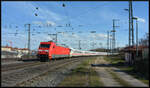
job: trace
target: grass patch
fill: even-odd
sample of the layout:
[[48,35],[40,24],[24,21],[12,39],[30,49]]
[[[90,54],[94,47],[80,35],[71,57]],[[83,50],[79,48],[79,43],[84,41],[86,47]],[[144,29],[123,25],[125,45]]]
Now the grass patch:
[[149,80],[141,79],[139,80],[148,85],[149,85]]
[[120,67],[122,66],[118,67],[120,70],[125,72],[137,79],[143,82],[144,83],[149,85],[149,80],[144,77],[143,74],[139,73],[140,72],[135,71],[134,67],[128,66],[129,67],[126,66],[122,67],[124,66]]
[[126,62],[125,61],[124,59],[120,59],[122,58],[118,56],[104,56],[104,60],[108,61],[109,63],[110,61],[110,64],[117,65],[121,65]]
[[100,77],[99,77],[97,72],[93,69],[90,70],[89,79],[90,80],[89,83],[90,87],[103,87],[105,85],[100,81]]
[[103,86],[103,83],[99,81],[99,77],[95,70],[92,68],[87,68],[90,66],[90,62],[96,59],[92,58],[91,58],[89,59],[84,61],[79,65],[78,65],[76,69],[73,69],[71,73],[57,86],[59,87],[63,87],[61,86],[66,87],[88,87],[86,86],[91,87],[98,87]]
[[136,78],[141,81],[149,85],[149,80],[144,77],[143,74],[140,73],[135,71],[133,67],[132,66],[133,70],[131,69],[129,69],[125,70],[127,69],[122,69],[121,67],[121,69],[131,75],[135,78]]

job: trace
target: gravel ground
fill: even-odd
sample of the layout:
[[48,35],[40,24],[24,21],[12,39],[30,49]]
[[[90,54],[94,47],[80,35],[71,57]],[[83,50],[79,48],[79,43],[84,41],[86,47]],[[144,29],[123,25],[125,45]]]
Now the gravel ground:
[[[2,78],[2,79],[1,83],[2,87],[6,87],[9,86],[7,87],[20,86],[55,86],[68,74],[69,70],[70,70],[76,66],[77,64],[78,63],[84,59],[80,58],[74,58],[72,59],[59,60],[48,62],[40,62],[43,64],[39,65],[26,67],[21,69],[6,71],[7,72],[2,72],[1,76]],[[70,64],[70,63],[71,60],[71,63],[74,63],[72,64]],[[44,75],[41,75],[42,74]],[[42,76],[39,76],[40,75]],[[40,81],[37,81],[38,80]]]
[[47,72],[45,75],[42,75],[35,78],[29,81],[23,83],[18,86],[33,87],[54,87],[58,85],[65,77],[66,76],[70,73],[72,69],[74,69],[79,63],[80,65],[80,62],[76,62],[68,65],[66,65],[58,69],[56,69],[52,71]]
[[[1,77],[2,77],[1,81],[2,79],[1,84],[1,85],[5,87],[6,86],[14,86],[16,83],[24,81],[31,78],[32,77],[36,76],[40,73],[39,72],[41,73],[44,72],[44,68],[45,70],[47,66],[44,64],[42,65],[35,66],[28,68],[30,67],[27,68],[15,70],[4,72],[2,72]],[[43,66],[43,70],[42,68]]]
[[24,63],[23,61],[4,61],[0,63],[2,64],[0,65],[4,65],[13,64]]
[[1,66],[1,70],[3,73],[7,71],[15,70],[27,67],[32,66],[36,64],[40,64],[42,62],[36,61],[25,62],[23,61],[5,61],[7,62],[3,62]]

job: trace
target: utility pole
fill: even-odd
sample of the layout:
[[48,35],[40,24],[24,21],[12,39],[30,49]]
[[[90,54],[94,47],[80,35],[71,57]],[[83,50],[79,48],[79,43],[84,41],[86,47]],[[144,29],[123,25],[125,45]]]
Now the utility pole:
[[[129,9],[124,9],[129,12],[129,65],[131,62],[131,58],[132,60],[131,54],[132,56],[131,50],[131,46],[135,45],[134,44],[134,36],[133,23],[133,14],[132,5],[132,1],[129,1]],[[131,35],[132,32],[132,37]]]
[[129,12],[129,65],[131,61],[131,50],[130,52],[131,46],[131,31],[132,33],[131,28],[131,5],[132,1],[129,1],[129,9],[124,9]]
[[111,31],[112,33],[112,53],[116,52],[115,51],[115,47],[116,49],[115,44],[116,43],[115,36],[115,32],[116,32],[115,28],[120,26],[115,26],[115,21],[120,21],[117,19],[113,19],[113,30]]
[[138,21],[136,19],[136,54],[138,57]]
[[[134,45],[134,34],[133,21],[133,12],[132,5],[132,1],[129,1],[129,9],[124,9],[127,10],[129,13],[129,47],[133,45]],[[132,33],[132,37],[131,35]]]
[[95,41],[91,42],[91,45],[94,50],[94,42]]
[[131,21],[130,17],[131,19],[131,13],[130,15],[131,11],[130,8],[131,10],[131,5],[130,4],[131,4],[129,0],[129,10],[128,9],[129,13],[129,49],[131,46]]
[[109,31],[107,31],[107,56],[109,52]]
[[80,44],[81,39],[80,41],[79,39],[79,49],[81,49]]
[[128,9],[124,9],[124,10],[129,12],[129,40],[128,45],[130,49],[131,46],[131,31],[132,33],[131,24],[131,18],[132,20],[131,11],[131,3],[133,2],[129,1],[129,8]]
[[134,33],[133,22],[133,18],[132,20],[133,16],[133,12],[132,5],[132,1],[130,1],[131,5],[131,20],[132,32],[132,44],[134,47]]
[[110,35],[110,54],[112,54],[112,35]]
[[57,33],[55,34],[56,38],[55,41],[56,39],[56,46],[57,44]]
[[[134,46],[134,35],[133,22],[133,14],[132,5],[132,1],[129,1],[129,10],[128,8],[129,14],[129,64],[131,64],[131,59],[135,59],[130,56],[132,56],[131,47],[132,46]],[[132,37],[131,35],[132,33]]]
[[136,56],[138,56],[138,18],[136,17],[131,18],[136,20]]
[[[133,12],[132,5],[132,1],[129,1],[129,9],[124,9],[129,12],[129,47],[133,45],[134,45],[134,35],[133,22]],[[132,32],[132,37],[131,35]]]
[[[134,34],[133,21],[133,12],[132,5],[132,1],[129,1],[130,5],[130,12],[131,10],[130,16],[131,24],[130,22],[131,27],[132,39],[132,45],[130,46],[134,46]],[[131,62],[130,60],[131,65],[133,60],[134,60],[133,52],[130,51],[131,58],[130,56],[131,60],[130,58]]]
[[130,4],[131,4],[129,0],[129,8],[130,9],[126,9],[129,13],[129,65],[131,61],[130,62],[131,56],[130,58],[131,51],[130,53],[131,41],[131,18],[130,20],[131,16],[131,13],[130,15],[131,11],[130,8],[131,10],[131,5]]
[[10,47],[12,47],[12,41],[8,40],[6,40],[10,43]]
[[28,25],[28,57],[30,54],[30,28],[31,24],[25,24],[25,26]]
[[29,52],[28,52],[30,56],[30,24],[27,25],[29,25],[28,36],[28,46]]
[[55,36],[55,42],[57,45],[57,33],[55,34],[47,34],[51,36],[51,35]]

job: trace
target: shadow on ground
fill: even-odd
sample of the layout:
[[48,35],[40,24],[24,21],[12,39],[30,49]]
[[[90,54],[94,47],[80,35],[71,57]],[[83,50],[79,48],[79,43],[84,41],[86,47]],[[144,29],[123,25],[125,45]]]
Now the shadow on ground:
[[[124,63],[120,62],[122,63],[114,64],[91,64],[91,67],[118,67],[121,68],[119,67],[123,68],[127,68],[131,67],[127,65],[129,64]],[[122,70],[120,69],[118,70],[114,70],[112,71],[119,72],[124,72],[128,73],[132,71],[133,72],[135,71],[132,69],[126,69]]]
[[128,66],[128,64],[124,62],[119,62],[116,64],[91,64],[92,67],[109,67],[116,66],[114,67],[123,66]]
[[32,59],[26,59],[20,60],[18,61],[29,62],[36,61],[40,61],[40,59],[34,58]]

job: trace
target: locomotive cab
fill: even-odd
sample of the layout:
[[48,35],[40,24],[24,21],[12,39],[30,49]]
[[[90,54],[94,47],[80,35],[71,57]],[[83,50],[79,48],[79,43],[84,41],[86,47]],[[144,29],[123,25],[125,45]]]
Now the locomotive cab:
[[51,44],[50,42],[41,42],[38,50],[38,56],[37,54],[38,58],[40,58],[41,61],[46,60],[50,60],[48,59],[50,50]]
[[40,58],[41,61],[47,61],[55,59],[65,58],[70,56],[70,49],[69,48],[56,45],[54,42],[50,41],[48,42],[40,42],[40,45],[38,51],[38,56],[37,54],[38,58]]

